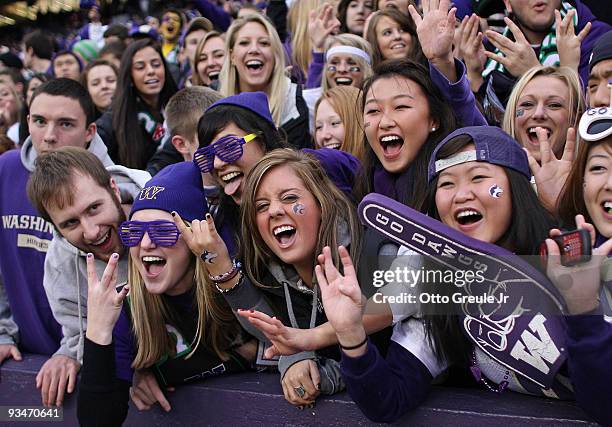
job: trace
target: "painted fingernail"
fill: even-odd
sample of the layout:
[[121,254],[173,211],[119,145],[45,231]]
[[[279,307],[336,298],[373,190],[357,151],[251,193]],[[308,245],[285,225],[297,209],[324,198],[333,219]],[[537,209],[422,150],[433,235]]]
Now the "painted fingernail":
[[114,259],[118,259],[119,257],[120,256],[116,253],[113,253],[112,258]]
[[321,383],[317,384],[317,390],[321,390],[321,384],[319,384]]
[[87,256],[87,258],[92,258],[93,256],[93,254],[92,253],[88,253]]
[[176,216],[176,212],[174,211],[172,211],[171,214],[174,218]]
[[299,406],[297,407],[299,410],[303,410],[305,408],[303,406]]
[[213,217],[211,215],[210,213],[206,213],[205,217],[207,220]]

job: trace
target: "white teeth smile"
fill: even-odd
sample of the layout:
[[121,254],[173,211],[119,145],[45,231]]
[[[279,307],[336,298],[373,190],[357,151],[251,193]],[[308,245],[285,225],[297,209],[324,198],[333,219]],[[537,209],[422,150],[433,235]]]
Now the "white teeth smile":
[[399,43],[397,44],[391,45],[391,49],[401,49],[406,47],[407,46],[403,43]]
[[480,215],[477,211],[471,210],[466,210],[457,214],[457,218],[461,218],[474,215]]
[[155,84],[159,83],[159,80],[157,79],[153,79],[151,80],[147,80],[146,79],[145,84]]
[[220,177],[220,179],[224,182],[228,182],[240,175],[242,174],[239,172],[231,172],[227,174]]
[[92,244],[96,246],[103,244],[107,239],[110,233],[110,229],[102,238]]
[[384,143],[398,142],[402,140],[401,139],[399,136],[393,135],[388,135],[390,136],[385,136],[381,137],[380,141]]
[[273,230],[274,235],[276,236],[281,233],[284,232],[289,231],[293,231],[296,229],[292,226],[286,225],[285,226],[281,226],[274,229]]
[[325,148],[334,149],[340,149],[341,145],[340,143],[331,143],[327,145],[325,145]]
[[155,256],[145,256],[141,258],[143,262],[165,262],[165,259]]
[[250,60],[246,62],[246,66],[249,68],[254,69],[259,69],[263,67],[263,62],[259,60]]
[[608,209],[612,209],[612,202],[610,201],[606,201],[604,204],[604,208]]
[[336,83],[340,85],[350,85],[353,81],[352,79],[348,78],[336,78]]
[[217,79],[220,73],[219,71],[213,71],[208,73],[208,77],[211,79]]

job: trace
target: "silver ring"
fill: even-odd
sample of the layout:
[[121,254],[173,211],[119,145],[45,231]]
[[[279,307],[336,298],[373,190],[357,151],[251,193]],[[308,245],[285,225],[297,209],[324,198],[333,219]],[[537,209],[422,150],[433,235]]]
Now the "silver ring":
[[297,394],[300,398],[303,398],[305,396],[306,392],[306,391],[303,386],[300,385],[299,387],[295,387],[294,389]]

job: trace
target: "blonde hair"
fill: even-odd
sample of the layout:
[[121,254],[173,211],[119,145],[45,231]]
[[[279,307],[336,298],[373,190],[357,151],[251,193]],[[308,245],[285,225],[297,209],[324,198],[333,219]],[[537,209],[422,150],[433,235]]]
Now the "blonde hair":
[[197,67],[200,61],[200,57],[204,46],[209,40],[216,37],[220,38],[225,41],[224,35],[216,31],[210,31],[200,40],[198,44],[194,53],[194,57],[190,58],[192,66],[192,85],[197,86],[202,86],[205,84],[201,79],[197,70]]
[[[514,86],[509,98],[504,115],[502,129],[515,139],[517,139],[515,123],[516,123],[516,113],[520,97],[526,86],[534,79],[540,76],[555,77],[561,80],[567,85],[569,94],[569,125],[577,130],[578,123],[581,116],[585,109],[585,102],[579,77],[575,70],[569,67],[540,66],[536,66],[524,73]],[[578,144],[576,144],[576,151],[578,148]]]
[[23,103],[21,97],[18,93],[16,88],[12,83],[4,81],[0,81],[0,85],[4,85],[10,92],[14,99],[15,110],[10,114],[10,123],[4,123],[0,124],[0,126],[5,128],[4,133],[8,128],[19,120],[19,115],[21,111]]
[[285,56],[281,41],[276,31],[267,18],[259,14],[250,14],[233,22],[226,33],[226,50],[227,53],[219,78],[221,82],[220,93],[225,97],[235,95],[240,93],[239,78],[236,67],[231,62],[231,52],[235,44],[238,32],[248,23],[257,23],[263,26],[268,34],[273,51],[275,60],[274,68],[266,90],[268,96],[271,113],[274,121],[277,126],[281,126],[281,121],[283,109],[288,92],[289,80],[285,73]]
[[317,256],[321,253],[324,246],[330,246],[335,264],[339,268],[339,258],[337,249],[339,244],[338,237],[341,233],[342,227],[347,226],[350,237],[350,252],[354,265],[358,264],[360,240],[360,225],[357,218],[355,206],[336,186],[330,179],[319,162],[313,155],[287,148],[274,150],[266,154],[254,167],[250,172],[246,180],[243,200],[241,206],[241,231],[246,274],[255,286],[266,287],[260,282],[271,259],[281,262],[266,245],[256,225],[256,217],[257,213],[255,199],[261,180],[271,170],[280,166],[290,166],[316,200],[321,210],[321,221],[318,232],[317,245],[312,255],[313,267],[317,264]]
[[[137,350],[132,366],[135,370],[150,367],[168,354],[174,354],[176,344],[166,328],[166,324],[174,318],[162,296],[148,292],[142,278],[130,255],[128,266],[128,278],[130,286],[129,304],[133,333],[135,337]],[[208,276],[203,261],[198,257],[193,256],[195,296],[198,314],[196,333],[192,343],[192,352],[186,357],[191,357],[200,344],[208,345],[221,359],[227,360],[229,356],[225,351],[239,332],[235,318],[224,299],[213,291],[213,286],[208,281]]]
[[348,152],[357,158],[362,165],[365,160],[366,154],[366,145],[364,137],[363,116],[361,112],[362,94],[361,90],[352,86],[338,86],[325,91],[315,104],[315,122],[316,122],[319,106],[323,100],[327,101],[338,115],[343,123],[345,132],[343,141],[340,150]]
[[309,18],[309,13],[313,10],[317,9],[323,4],[323,0],[301,0],[293,2],[289,10],[287,18],[288,22],[288,26],[291,33],[292,63],[301,69],[305,76],[307,75],[309,66],[312,59],[312,52],[310,38],[308,30]]
[[[325,45],[325,50],[326,52],[335,45],[355,47],[364,51],[372,58],[372,50],[369,42],[359,36],[352,34],[340,34],[328,38]],[[362,58],[355,55],[351,55],[355,62],[360,66],[363,71],[363,79],[364,81],[373,75],[372,65],[368,63]],[[321,86],[324,92],[331,88],[330,87],[327,78],[327,71],[328,61],[326,60],[324,68],[324,75],[322,79]]]

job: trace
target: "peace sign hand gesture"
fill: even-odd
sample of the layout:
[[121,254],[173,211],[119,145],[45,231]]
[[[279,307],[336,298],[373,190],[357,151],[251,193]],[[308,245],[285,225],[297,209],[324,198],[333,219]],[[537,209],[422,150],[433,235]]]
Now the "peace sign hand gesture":
[[87,257],[88,299],[87,328],[86,335],[88,339],[100,345],[107,345],[111,343],[112,339],[112,333],[114,326],[118,319],[122,308],[123,302],[129,291],[129,286],[125,285],[118,293],[116,289],[117,275],[117,266],[119,258],[119,254],[113,253],[100,280],[98,278],[95,270],[93,254],[89,253]]

